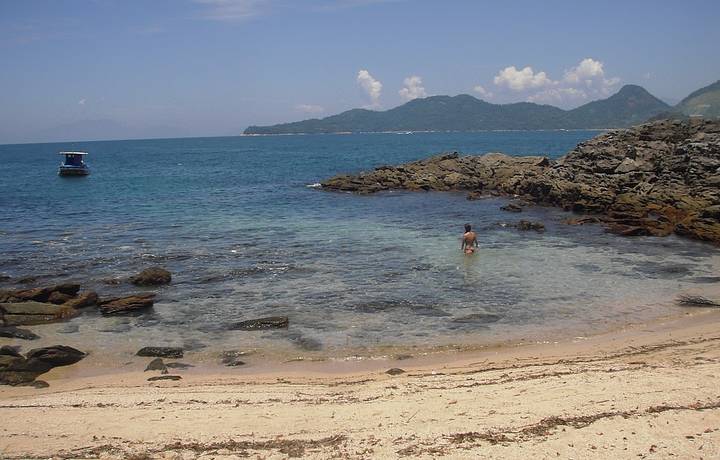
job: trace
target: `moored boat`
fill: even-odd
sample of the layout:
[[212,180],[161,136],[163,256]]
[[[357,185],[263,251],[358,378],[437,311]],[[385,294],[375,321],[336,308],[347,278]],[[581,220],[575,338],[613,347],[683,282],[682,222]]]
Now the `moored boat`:
[[88,175],[90,171],[87,165],[84,161],[84,156],[88,154],[85,152],[59,152],[60,155],[64,155],[64,159],[61,163],[58,170],[58,175],[63,176],[83,176]]

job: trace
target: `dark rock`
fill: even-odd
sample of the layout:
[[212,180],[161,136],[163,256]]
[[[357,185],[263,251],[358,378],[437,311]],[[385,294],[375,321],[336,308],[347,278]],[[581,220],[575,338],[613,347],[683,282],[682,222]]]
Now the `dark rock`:
[[64,303],[64,305],[77,309],[93,306],[97,305],[99,299],[97,293],[93,291],[88,291],[81,294],[80,293],[77,297],[70,299]]
[[147,309],[153,306],[154,302],[155,294],[138,294],[130,296],[121,297],[104,300],[99,301],[99,308],[102,314],[107,315],[113,315],[133,313]]
[[289,324],[289,319],[285,316],[275,316],[243,321],[234,324],[230,326],[230,330],[238,330],[251,331],[256,330],[279,329],[288,328]]
[[178,347],[144,347],[136,353],[137,356],[150,357],[173,358],[181,358],[184,356],[183,349]]
[[2,345],[4,346],[0,346],[0,355],[12,356],[17,357],[22,357],[20,353],[19,352],[19,347],[6,345]]
[[140,274],[130,277],[130,283],[140,286],[155,286],[171,283],[171,273],[168,271],[160,267],[152,267],[143,270]]
[[518,213],[523,211],[522,207],[514,203],[508,203],[500,208],[501,210],[509,212],[513,212]]
[[390,375],[399,375],[405,373],[406,371],[402,369],[398,368],[392,368],[386,371],[386,373]]
[[32,361],[34,360],[49,364],[52,367],[56,367],[70,365],[79,362],[87,355],[83,352],[71,347],[62,345],[56,345],[54,346],[44,347],[30,350],[26,355],[27,361]]
[[48,302],[54,304],[59,305],[64,303],[73,298],[72,296],[58,291],[53,291],[48,298]]
[[544,224],[539,222],[533,222],[524,220],[520,220],[517,224],[517,229],[524,231],[528,231],[533,230],[537,232],[544,232],[545,228]]
[[467,195],[466,199],[470,201],[481,200],[484,196],[482,191],[472,191]]
[[26,384],[34,381],[40,373],[36,372],[22,371],[4,371],[0,366],[0,385],[7,385],[16,386]]
[[164,362],[162,358],[156,358],[151,361],[147,366],[145,370],[145,372],[150,371],[160,371],[164,373],[167,373],[167,367]]
[[180,380],[183,378],[181,376],[175,375],[159,375],[161,376],[156,376],[148,378],[147,380],[149,381],[170,380],[175,381]]
[[0,328],[0,337],[17,338],[27,340],[33,340],[41,338],[30,330],[18,328],[14,326],[4,326]]

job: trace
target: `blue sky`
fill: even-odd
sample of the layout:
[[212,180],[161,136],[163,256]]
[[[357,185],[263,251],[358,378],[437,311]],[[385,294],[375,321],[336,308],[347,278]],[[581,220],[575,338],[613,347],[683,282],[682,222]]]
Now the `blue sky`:
[[611,94],[627,83],[640,84],[658,97],[675,102],[696,89],[719,79],[720,1],[526,1],[240,0],[17,0],[0,0],[0,143],[47,141],[74,134],[87,138],[238,135],[248,124],[268,124],[330,115],[354,107],[389,109],[417,96],[466,93],[497,103],[529,100],[568,108]]

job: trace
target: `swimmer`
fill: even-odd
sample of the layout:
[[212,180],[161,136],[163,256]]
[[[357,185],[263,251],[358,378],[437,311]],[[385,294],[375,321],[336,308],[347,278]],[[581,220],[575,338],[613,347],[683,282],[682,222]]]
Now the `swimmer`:
[[474,254],[476,249],[478,245],[476,233],[472,230],[470,224],[465,224],[465,232],[462,237],[461,250],[467,255]]

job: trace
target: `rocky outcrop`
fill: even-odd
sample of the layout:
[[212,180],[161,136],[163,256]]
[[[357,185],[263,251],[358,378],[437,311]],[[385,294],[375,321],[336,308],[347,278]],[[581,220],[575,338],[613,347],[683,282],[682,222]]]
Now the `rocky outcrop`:
[[168,284],[171,282],[171,273],[168,271],[160,267],[153,267],[142,270],[142,272],[137,275],[130,277],[130,282],[138,286],[154,286]]
[[355,176],[344,175],[332,178],[322,183],[324,189],[343,191],[365,194],[394,189],[447,191],[454,190],[467,190],[480,191],[486,189],[511,192],[508,187],[528,176],[542,174],[550,163],[546,157],[513,157],[498,153],[493,153],[481,156],[461,156],[456,152],[442,154],[425,160],[414,162],[399,166],[380,166],[373,171]]
[[522,197],[527,201],[537,204],[557,206],[575,212],[599,215],[612,232],[627,236],[638,235],[666,236],[673,233],[720,244],[720,120],[667,120],[644,124],[630,129],[610,131],[580,144],[565,156],[554,162],[542,157],[511,157],[496,153],[479,156],[460,157],[457,153],[446,154],[396,167],[386,166],[354,176],[337,176],[322,183],[323,189],[361,193],[369,193],[393,189],[420,190],[467,190],[479,197],[481,191]]
[[113,298],[99,301],[99,308],[102,314],[107,315],[116,315],[133,313],[147,309],[153,306],[154,302],[155,294],[139,294],[130,296]]

